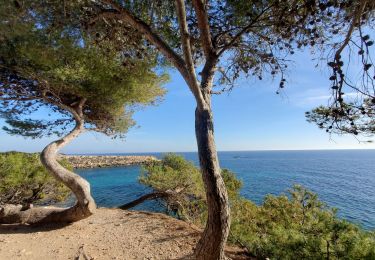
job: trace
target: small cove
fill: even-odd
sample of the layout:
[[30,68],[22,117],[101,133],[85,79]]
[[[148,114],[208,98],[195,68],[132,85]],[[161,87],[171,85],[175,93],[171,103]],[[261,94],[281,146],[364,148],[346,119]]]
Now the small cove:
[[[259,205],[267,194],[273,194],[277,195],[284,192],[294,184],[300,184],[318,193],[319,197],[330,206],[339,209],[338,215],[352,222],[361,224],[366,229],[375,229],[375,195],[373,191],[375,187],[375,150],[343,150],[339,151],[263,151],[231,152],[219,152],[221,167],[231,169],[243,182],[241,194]],[[92,169],[78,169],[77,172],[87,179],[91,184],[93,196],[100,207],[115,207],[121,205],[149,192],[149,188],[139,183],[138,178],[141,171],[141,166],[129,166],[125,167],[96,168]],[[147,202],[136,207],[137,210],[164,211],[158,202]],[[197,153],[182,153],[186,159],[190,160],[197,164]],[[161,158],[164,154],[152,153],[155,157]]]

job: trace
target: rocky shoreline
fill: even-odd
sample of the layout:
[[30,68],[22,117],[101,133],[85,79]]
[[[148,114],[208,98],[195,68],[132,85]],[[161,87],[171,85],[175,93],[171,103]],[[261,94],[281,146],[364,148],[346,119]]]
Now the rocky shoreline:
[[71,165],[75,168],[94,168],[111,167],[115,167],[135,165],[146,164],[158,160],[156,157],[152,156],[102,156],[80,155],[60,155],[60,158],[68,160]]

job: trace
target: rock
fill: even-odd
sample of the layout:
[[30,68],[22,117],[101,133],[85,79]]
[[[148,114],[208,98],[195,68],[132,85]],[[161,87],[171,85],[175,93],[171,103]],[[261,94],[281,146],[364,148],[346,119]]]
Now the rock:
[[92,168],[111,167],[128,166],[133,165],[146,164],[159,159],[153,156],[94,156],[72,155],[59,155],[59,159],[67,159],[71,165],[75,168]]

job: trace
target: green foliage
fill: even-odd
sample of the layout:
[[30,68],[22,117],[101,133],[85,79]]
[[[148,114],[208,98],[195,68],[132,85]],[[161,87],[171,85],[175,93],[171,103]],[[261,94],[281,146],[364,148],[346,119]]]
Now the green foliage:
[[310,111],[305,113],[308,122],[315,123],[319,128],[324,130],[328,133],[362,135],[374,135],[375,131],[375,99],[366,98],[360,103],[347,103],[343,102],[338,106],[320,106]]
[[[186,160],[181,155],[171,154],[167,154],[161,161],[157,161],[145,166],[139,181],[143,184],[151,187],[157,191],[172,191],[181,190],[177,195],[166,199],[167,208],[174,214],[183,219],[188,220],[200,226],[204,225],[207,215],[207,211],[204,187],[200,171],[193,163]],[[222,169],[222,176],[226,185],[228,192],[230,198],[235,198],[238,194],[239,190],[242,186],[242,182],[238,180],[234,174],[226,169]]]
[[[54,202],[63,201],[70,193],[69,189],[52,177],[43,166],[40,161],[38,153],[33,153],[7,152],[5,153],[0,153],[0,203],[20,204]],[[59,162],[67,169],[73,169],[66,160],[63,160]]]
[[206,208],[203,182],[202,181],[200,171],[191,162],[187,161],[181,156],[173,154],[167,154],[162,161],[155,161],[148,165],[144,166],[142,174],[140,178],[140,182],[145,185],[152,187],[155,191],[181,191],[173,197],[167,197],[165,201],[168,210],[182,219],[188,220],[194,223],[199,224],[204,222]]
[[[230,200],[232,221],[229,242],[238,243],[246,247],[250,253],[259,258],[284,259],[375,259],[375,232],[366,232],[359,227],[344,220],[339,219],[336,215],[336,210],[330,208],[324,203],[319,200],[316,194],[300,186],[294,186],[286,195],[274,196],[270,195],[266,197],[262,205],[258,206],[252,202],[240,196],[239,191],[242,185],[241,181],[237,179],[234,173],[224,169],[222,175],[227,188]],[[181,156],[169,154],[160,161],[147,166],[140,180],[143,184],[147,185],[159,191],[174,190],[179,187],[187,187],[179,195],[166,200],[167,205],[172,205],[180,218],[190,221],[202,227],[205,223],[207,212],[202,180],[198,169],[192,163],[185,160]]]
[[257,206],[246,199],[240,198],[232,204],[232,224],[230,241],[244,244],[250,252],[260,258],[268,257],[274,259],[373,259],[375,255],[375,238],[374,233],[364,231],[359,227],[344,220],[337,218],[335,210],[327,207],[323,202],[319,201],[317,195],[300,186],[295,186],[288,192],[289,196],[283,195],[277,197],[268,195],[261,206]]
[[175,190],[178,188],[184,188],[185,192],[193,194],[197,197],[202,197],[204,193],[203,183],[201,180],[200,172],[191,162],[187,161],[181,156],[173,154],[169,154],[164,157],[162,161],[157,161],[153,162],[148,165],[144,166],[140,179],[140,182],[146,185],[150,186],[156,190]]
[[228,195],[230,199],[236,199],[242,186],[242,181],[239,180],[234,173],[227,169],[222,169],[222,170],[221,174],[227,189]]
[[[10,126],[4,129],[11,134],[18,134],[36,138],[44,135],[59,134],[64,134],[68,125],[72,124],[71,116],[68,110],[75,109],[79,99],[87,99],[83,108],[83,113],[87,128],[109,135],[121,135],[127,132],[128,128],[134,125],[131,115],[135,105],[141,106],[154,104],[158,102],[165,92],[160,86],[167,80],[166,75],[153,71],[157,61],[151,56],[143,60],[127,54],[124,50],[118,51],[115,46],[103,41],[99,44],[92,36],[84,31],[77,17],[70,21],[63,17],[58,7],[62,7],[59,1],[44,5],[36,1],[22,2],[22,8],[14,6],[13,1],[6,1],[0,8],[0,112]],[[29,114],[45,106],[53,111],[62,114],[62,118],[45,118],[41,120],[36,120]],[[60,26],[55,24],[65,24]]]
[[[350,1],[346,0],[336,1],[321,0],[317,1],[282,1],[278,0],[258,1],[234,0],[213,0],[208,2],[203,0],[202,7],[197,7],[193,1],[184,1],[186,12],[186,21],[191,42],[191,54],[196,67],[208,61],[203,52],[207,37],[201,37],[205,32],[202,27],[208,28],[212,45],[212,52],[221,58],[216,65],[217,69],[215,86],[230,90],[241,75],[249,77],[262,79],[269,75],[273,77],[280,75],[279,93],[285,86],[287,68],[290,60],[288,56],[294,54],[297,49],[304,49],[311,47],[315,53],[325,54],[318,57],[322,60],[323,55],[327,61],[341,64],[341,55],[348,49],[354,53],[360,51],[366,70],[371,67],[371,60],[367,46],[373,45],[373,40],[367,35],[366,42],[361,38],[366,26],[373,27],[375,5],[370,1]],[[111,3],[107,1],[95,1],[99,9],[92,8],[87,19],[99,16],[103,11],[110,17],[120,9],[131,13],[161,39],[178,55],[182,55],[182,44],[180,34],[178,15],[173,1],[156,1],[146,0],[120,1],[116,0]],[[346,82],[350,82],[348,76],[344,75],[344,68],[339,65],[333,73],[337,79],[342,76]],[[368,84],[362,83],[367,92],[373,93],[371,82],[372,74],[367,72],[366,80]],[[199,8],[208,13],[207,22],[199,23]],[[112,19],[112,27],[122,27],[127,19],[116,19]],[[112,41],[117,39],[110,32],[106,35]],[[355,88],[349,84],[345,84],[348,89]]]

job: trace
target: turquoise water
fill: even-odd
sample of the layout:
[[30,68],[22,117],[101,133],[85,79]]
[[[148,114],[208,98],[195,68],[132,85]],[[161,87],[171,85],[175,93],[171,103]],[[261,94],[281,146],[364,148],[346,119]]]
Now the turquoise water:
[[[129,166],[127,167],[120,167],[85,169],[77,169],[76,171],[87,180],[90,182],[92,194],[98,206],[103,207],[116,207],[124,204],[152,191],[153,190],[143,185],[138,182],[138,177],[141,170],[141,166]],[[148,201],[132,209],[162,212],[162,208],[157,201]]]
[[[260,204],[268,193],[277,195],[284,192],[294,184],[300,184],[318,193],[320,198],[331,206],[339,209],[338,216],[359,224],[368,229],[375,229],[375,150],[340,150],[338,151],[259,151],[237,152],[219,152],[219,157],[222,168],[228,168],[237,174],[244,184],[240,194]],[[129,167],[88,169],[81,169],[77,171],[91,183],[93,195],[98,205],[108,207],[121,205],[150,191],[150,189],[136,182],[140,172],[140,166],[133,166]],[[155,202],[149,202],[138,207],[138,209],[160,211],[161,207]],[[187,159],[197,164],[197,153],[181,153]],[[162,154],[152,154],[160,158]]]

